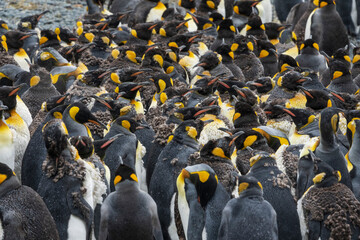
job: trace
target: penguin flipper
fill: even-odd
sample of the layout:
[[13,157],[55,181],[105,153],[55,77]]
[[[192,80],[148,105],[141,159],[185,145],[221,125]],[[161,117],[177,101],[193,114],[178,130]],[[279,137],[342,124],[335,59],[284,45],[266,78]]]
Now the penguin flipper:
[[67,201],[70,211],[74,216],[78,217],[84,221],[86,226],[86,239],[89,240],[91,239],[92,223],[93,223],[92,219],[94,218],[94,212],[90,205],[88,204],[81,194],[80,190],[77,186],[75,191],[70,191],[75,189],[74,188],[67,192]]
[[198,195],[195,186],[189,179],[185,179],[186,198],[189,204],[190,212],[187,234],[188,239],[202,239],[202,234],[205,224],[205,213],[198,200]]
[[[316,221],[312,220],[309,220],[308,224],[309,234],[308,239],[311,240],[319,239],[321,235],[321,222]],[[309,218],[307,219],[311,219],[311,214],[309,214]]]
[[101,211],[101,218],[99,232],[99,240],[105,240],[107,239],[108,231],[108,224],[109,214],[109,210],[106,204],[102,204]]

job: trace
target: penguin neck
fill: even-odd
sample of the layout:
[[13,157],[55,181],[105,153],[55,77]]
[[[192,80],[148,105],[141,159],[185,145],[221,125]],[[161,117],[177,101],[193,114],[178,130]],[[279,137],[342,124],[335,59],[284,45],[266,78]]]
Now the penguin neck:
[[90,136],[88,128],[83,124],[77,122],[71,118],[68,112],[65,112],[68,114],[64,114],[62,119],[65,124],[70,136]]
[[21,187],[21,185],[17,177],[15,176],[11,176],[8,180],[4,181],[0,186],[0,198],[2,197],[7,193],[20,187]]
[[249,188],[251,189],[247,189],[240,193],[239,198],[240,199],[249,198],[253,198],[251,199],[256,198],[260,200],[260,201],[264,200],[263,198],[263,194],[261,190],[256,188]]
[[116,184],[115,189],[116,192],[119,193],[123,194],[125,192],[137,190],[135,191],[139,191],[139,184],[137,182],[128,180],[126,180],[120,183]]
[[268,157],[264,157],[266,158],[263,158],[259,160],[252,166],[250,170],[251,172],[255,171],[259,169],[262,169],[264,167],[274,167],[278,168],[277,167],[275,159]]
[[100,11],[99,7],[98,7],[94,4],[93,0],[86,0],[86,1],[88,8],[88,14],[100,13]]
[[333,148],[336,144],[335,137],[334,133],[332,129],[321,129],[321,126],[320,129],[320,145],[319,147],[329,148]]
[[319,51],[317,49],[310,47],[306,47],[308,48],[303,49],[301,54],[310,55],[320,55]]
[[330,176],[330,177],[326,179],[322,182],[315,184],[315,187],[319,188],[323,188],[330,187],[338,183],[338,181],[337,177],[333,176]]

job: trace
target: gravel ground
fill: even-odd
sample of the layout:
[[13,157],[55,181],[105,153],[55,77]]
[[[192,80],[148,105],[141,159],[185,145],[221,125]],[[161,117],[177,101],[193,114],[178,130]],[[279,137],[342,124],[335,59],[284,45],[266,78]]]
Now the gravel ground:
[[37,26],[41,29],[54,29],[59,26],[63,27],[67,27],[71,29],[76,25],[76,20],[86,12],[86,0],[0,0],[0,19],[1,19],[7,22],[10,28],[16,28],[17,23],[21,18],[29,15],[38,14],[48,9],[50,12],[44,15]]

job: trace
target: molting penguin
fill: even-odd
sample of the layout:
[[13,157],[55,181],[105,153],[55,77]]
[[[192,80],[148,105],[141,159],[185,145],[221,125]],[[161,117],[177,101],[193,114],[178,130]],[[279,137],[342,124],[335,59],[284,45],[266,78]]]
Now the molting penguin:
[[35,191],[28,187],[22,186],[12,170],[5,163],[0,163],[0,205],[1,203],[0,212],[0,237],[3,239],[45,239],[58,240],[59,237],[54,220],[40,196]]
[[238,189],[239,197],[231,200],[227,203],[222,213],[221,224],[219,229],[218,240],[243,239],[241,238],[252,240],[260,239],[273,240],[278,239],[278,228],[276,220],[276,212],[269,202],[263,198],[263,188],[260,182],[256,178],[249,176],[240,176],[238,179],[239,185]]
[[230,200],[230,196],[219,182],[217,176],[212,168],[205,164],[196,164],[198,165],[189,166],[182,170],[176,181],[178,192],[177,201],[180,215],[186,239],[203,239],[216,240],[219,230],[221,219],[221,215],[226,203]]
[[116,239],[120,236],[129,239],[139,240],[143,239],[153,240],[151,239],[162,240],[163,238],[155,201],[147,193],[140,190],[137,177],[133,169],[125,165],[120,165],[115,173],[114,185],[116,190],[107,197],[101,207],[101,219],[99,240]]
[[360,231],[360,223],[358,220],[360,217],[358,210],[360,205],[351,190],[339,182],[341,178],[340,172],[336,171],[325,162],[318,159],[315,163],[314,173],[315,177],[313,178],[314,186],[310,188],[298,202],[298,210],[302,228],[301,233],[303,238],[307,239],[355,239],[359,237]]
[[47,123],[43,129],[43,135],[48,154],[42,165],[42,169],[44,173],[39,183],[38,192],[43,199],[54,219],[59,233],[60,239],[91,239],[94,213],[91,206],[93,203],[88,202],[85,198],[86,191],[91,191],[86,184],[86,163],[80,159],[75,148],[71,146],[68,140],[68,133],[65,125],[60,119],[53,119]]

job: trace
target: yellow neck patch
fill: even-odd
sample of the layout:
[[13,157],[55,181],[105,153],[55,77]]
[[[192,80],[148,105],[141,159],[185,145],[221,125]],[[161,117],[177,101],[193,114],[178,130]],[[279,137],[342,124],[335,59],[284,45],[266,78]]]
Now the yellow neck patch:
[[197,135],[198,134],[196,129],[194,127],[188,126],[187,125],[186,129],[188,136],[189,136],[194,139],[196,139]]
[[244,191],[249,187],[249,183],[245,182],[241,183],[240,183],[238,188],[238,192],[239,194]]
[[74,106],[76,107],[71,107],[70,111],[69,109],[69,114],[71,118],[75,121],[77,120],[75,118],[79,111],[80,110],[79,107]]
[[223,158],[229,159],[225,154],[223,150],[224,149],[222,149],[218,147],[217,147],[213,149],[212,152],[213,155],[216,156]]
[[0,184],[1,184],[7,179],[7,175],[3,174],[0,174]]
[[118,184],[122,179],[122,177],[118,175],[117,175],[114,180],[114,185]]
[[208,179],[210,175],[208,172],[204,171],[198,171],[196,172],[192,172],[191,175],[198,174],[199,178],[199,180],[203,183],[205,183]]
[[322,182],[325,177],[326,173],[324,171],[323,173],[317,174],[313,179],[314,184]]
[[261,50],[259,57],[260,58],[264,58],[268,56],[269,54],[270,53],[266,50]]
[[244,149],[249,146],[250,146],[257,140],[257,136],[255,135],[250,135],[252,136],[248,136],[245,140],[244,143],[244,147],[241,149]]
[[130,131],[130,129],[131,125],[129,121],[125,120],[124,119],[121,123],[123,127]]

